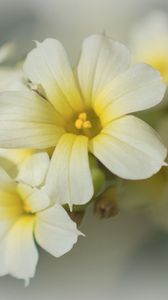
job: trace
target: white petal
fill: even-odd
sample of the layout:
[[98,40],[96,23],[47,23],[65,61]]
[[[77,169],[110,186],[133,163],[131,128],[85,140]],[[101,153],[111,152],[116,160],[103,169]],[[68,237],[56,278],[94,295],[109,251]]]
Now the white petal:
[[[5,223],[10,223],[16,220],[23,212],[21,200],[19,199],[18,194],[4,189],[0,189],[0,198],[1,196],[0,203],[0,226],[3,230],[3,226],[5,226]],[[0,237],[4,234],[2,232],[1,230]]]
[[[2,244],[2,240],[9,231],[18,218],[22,215],[22,211],[21,203],[16,192],[16,185],[8,175],[1,167],[0,170],[0,245],[3,245]],[[6,268],[4,264],[3,257],[1,262],[0,260],[0,274],[5,275],[6,273]],[[1,246],[0,249],[0,256],[2,257],[1,252],[3,251],[3,247]]]
[[[0,169],[0,221],[2,228],[3,226],[2,222],[3,223],[5,224],[6,221],[13,222],[21,213],[22,215],[22,209],[21,202],[18,196],[16,189],[16,184],[1,167]],[[1,237],[1,232],[0,235]]]
[[[1,205],[3,204],[0,204],[0,245],[1,243],[1,241],[9,231],[16,221],[19,216],[21,216],[22,212],[21,209],[19,213],[19,207],[15,206],[15,207],[10,206],[2,207]],[[2,195],[5,196],[7,195]],[[1,265],[0,268],[1,270]]]
[[9,186],[13,187],[14,185],[14,183],[12,179],[5,170],[1,167],[0,168],[0,185],[1,189],[3,187]]
[[52,105],[45,100],[43,98],[32,92],[25,92],[7,92],[1,93],[0,98],[0,147],[11,148],[35,148],[39,149],[51,147],[55,145],[62,134],[65,131],[57,125],[62,120],[59,120],[55,110],[53,109]]
[[17,190],[19,194],[24,202],[25,207],[32,213],[42,210],[48,207],[50,203],[50,200],[47,194],[41,189],[33,188],[28,185],[21,183],[20,182],[17,186]]
[[83,106],[79,93],[77,89],[71,68],[68,61],[67,55],[64,48],[58,40],[52,39],[46,39],[41,43],[37,43],[37,48],[32,50],[28,55],[24,65],[24,70],[25,74],[33,83],[37,84],[41,84],[45,91],[47,97],[52,103],[57,111],[64,116],[71,114],[73,110],[78,111],[82,110]]
[[6,149],[0,148],[0,163],[1,167],[5,169],[5,170],[12,178],[16,178],[17,175],[21,165],[22,165],[23,161],[27,159],[34,151],[35,150],[27,149]]
[[22,213],[22,208],[20,200],[16,192],[16,185],[8,175],[1,167],[0,170],[0,239],[5,235],[16,220]]
[[84,136],[79,136],[71,134],[65,134],[61,139],[56,148],[52,158],[46,180],[46,188],[50,196],[55,202],[63,204],[68,203],[71,207],[73,203],[74,204],[83,204],[89,201],[93,194],[93,187],[91,175],[89,167],[88,156],[88,138]]
[[76,227],[76,223],[72,221],[64,209],[60,205],[55,205],[55,206],[37,214],[35,226],[35,237],[39,245],[51,254],[56,257],[61,256],[72,249],[73,245],[77,242],[77,239],[80,234]]
[[27,283],[34,275],[38,259],[38,255],[36,247],[34,242],[33,235],[34,222],[34,218],[30,216],[23,216],[15,223],[5,238],[0,245],[0,275],[9,274],[15,277],[20,279],[24,279]]
[[78,73],[79,83],[86,103],[89,104],[94,101],[94,98],[99,91],[106,85],[110,82],[119,74],[128,68],[130,61],[130,57],[128,49],[123,45],[108,38],[104,35],[92,35],[84,40],[80,59],[78,67]]
[[144,110],[154,106],[158,104],[162,99],[164,95],[165,90],[165,86],[159,72],[155,70],[151,67],[147,65],[143,64],[137,64],[119,76],[100,93],[96,100],[95,105],[95,109],[97,113],[101,119],[102,124],[104,125],[110,121],[128,113]]
[[9,68],[5,67],[7,68],[0,68],[0,92],[5,91],[15,91],[24,90],[28,90],[28,89],[22,77],[22,71],[19,69],[13,68]]
[[166,149],[160,141],[155,131],[143,121],[142,121],[135,117],[131,116],[127,116],[112,122],[112,123],[102,130],[102,132],[98,136],[94,138],[90,145],[90,149],[101,162],[112,172],[120,177],[128,179],[143,179],[151,176],[159,170],[163,164],[167,153]]
[[[160,117],[157,127],[157,130],[159,133],[164,143],[167,147],[168,149],[168,122],[167,113],[166,111],[163,111],[163,115],[161,115],[161,119]],[[166,114],[164,113],[166,112]]]
[[0,168],[0,202],[0,206],[4,207],[7,206],[7,207],[11,205],[12,206],[14,206],[16,201],[16,205],[17,205],[21,202],[18,200],[18,196],[15,194],[17,194],[16,189],[17,184],[14,182],[6,172],[4,169]]
[[35,153],[34,153],[26,159],[23,162],[20,168],[19,175],[18,173],[17,179],[18,181],[26,183],[32,186],[40,186],[43,182],[45,178],[46,174],[49,164],[49,157],[47,153],[45,152],[37,152]]

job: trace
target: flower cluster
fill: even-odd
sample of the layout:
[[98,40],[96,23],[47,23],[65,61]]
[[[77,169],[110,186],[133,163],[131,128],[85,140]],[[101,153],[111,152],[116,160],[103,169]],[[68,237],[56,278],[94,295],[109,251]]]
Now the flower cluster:
[[167,154],[167,150],[157,133],[146,123],[133,114],[147,109],[160,103],[164,95],[166,87],[164,82],[167,77],[163,79],[158,70],[153,68],[148,61],[132,65],[129,51],[126,46],[105,36],[96,34],[89,37],[84,40],[79,61],[74,72],[71,67],[65,50],[61,43],[55,39],[45,39],[42,43],[36,42],[36,46],[27,56],[23,64],[13,68],[0,67],[0,76],[3,80],[0,84],[0,211],[0,275],[10,274],[18,278],[22,278],[28,283],[29,279],[33,277],[38,259],[38,254],[35,242],[57,258],[69,251],[82,233],[77,229],[76,218],[91,200],[95,200],[97,213],[108,217],[118,212],[115,199],[117,195],[113,185],[120,178],[132,183],[137,180],[149,178],[160,170],[162,166],[166,166],[165,159]]

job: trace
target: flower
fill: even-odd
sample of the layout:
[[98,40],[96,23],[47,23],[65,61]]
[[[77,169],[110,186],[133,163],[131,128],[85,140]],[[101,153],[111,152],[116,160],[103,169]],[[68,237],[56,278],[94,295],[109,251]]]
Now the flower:
[[57,258],[69,251],[76,242],[78,237],[81,233],[77,230],[76,225],[70,218],[64,209],[58,204],[51,206],[50,200],[41,187],[45,177],[49,162],[49,158],[46,152],[33,153],[28,159],[24,161],[17,177],[13,179],[8,175],[4,169],[0,168],[0,255],[0,276],[8,274],[20,279],[24,279],[27,285],[29,283],[29,279],[34,276],[35,271],[38,260],[38,253],[35,245],[35,241],[44,249]]
[[[162,168],[159,172],[150,178],[143,180],[138,180],[132,181],[119,179],[116,185],[116,193],[118,197],[118,205],[121,211],[136,212],[134,211],[143,212],[146,216],[146,217],[152,221],[152,223],[163,230],[168,230],[168,168]],[[157,129],[165,144],[168,148],[167,128],[168,130],[168,119],[165,113],[162,117],[157,124]]]
[[24,164],[30,159],[32,154],[40,151],[36,151],[31,149],[5,149],[1,148],[0,151],[0,167],[4,169],[10,176],[10,177],[15,178],[18,174],[19,170],[23,168]]
[[133,51],[134,57],[134,61],[139,62],[144,62],[149,64],[155,68],[159,70],[165,81],[168,85],[168,16],[164,12],[158,11],[154,11],[149,14],[136,25],[134,27],[131,36],[131,47]]
[[0,147],[12,148],[31,148],[42,149],[50,147],[56,147],[52,157],[46,180],[46,190],[49,196],[56,199],[61,204],[67,203],[71,206],[75,204],[83,204],[89,201],[93,194],[93,185],[89,166],[88,151],[92,153],[105,167],[115,174],[123,178],[132,179],[146,178],[157,172],[164,163],[167,151],[159,139],[155,131],[144,122],[134,116],[128,114],[149,108],[160,102],[164,94],[165,86],[158,71],[145,64],[139,64],[129,68],[130,58],[128,49],[123,45],[110,39],[103,35],[93,35],[84,40],[82,51],[76,73],[72,72],[66,53],[60,42],[54,39],[46,39],[41,43],[37,43],[37,47],[29,53],[23,67],[25,76],[37,87],[37,92],[33,91],[5,92],[0,94]]
[[[34,150],[26,149],[0,149],[0,166],[5,169],[9,174],[10,172],[10,176],[15,177],[17,173],[20,166],[24,160],[34,152]],[[3,66],[0,65],[0,92],[7,90],[22,90],[20,89],[26,90],[27,88],[25,83],[23,79],[23,73],[19,67],[9,67],[3,65]],[[5,62],[10,59],[15,49],[15,45],[12,43],[7,43],[0,47],[0,64],[4,64],[4,62]]]

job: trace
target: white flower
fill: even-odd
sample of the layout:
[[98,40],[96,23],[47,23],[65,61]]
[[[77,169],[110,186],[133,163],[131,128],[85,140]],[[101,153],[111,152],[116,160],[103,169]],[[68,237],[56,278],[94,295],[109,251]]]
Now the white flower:
[[130,56],[128,50],[125,46],[102,35],[93,35],[84,41],[81,55],[77,69],[77,80],[73,73],[63,46],[57,40],[47,39],[41,43],[37,43],[37,48],[30,52],[24,64],[24,73],[30,81],[43,89],[43,94],[32,92],[5,92],[0,95],[0,147],[12,148],[32,148],[41,149],[57,146],[54,151],[46,180],[46,189],[49,195],[54,197],[62,204],[66,203],[73,204],[83,204],[90,200],[93,194],[93,187],[88,158],[88,152],[92,153],[112,172],[121,177],[129,179],[140,179],[149,177],[158,171],[164,163],[167,151],[159,139],[155,131],[144,122],[137,118],[128,114],[149,108],[159,103],[164,95],[165,87],[158,71],[145,64],[139,64],[129,68],[130,62]]
[[[34,150],[26,149],[0,149],[0,166],[6,170],[8,174],[10,174],[11,177],[15,177],[23,161],[34,152],[36,152]],[[27,88],[23,80],[23,73],[19,67],[9,67],[2,65],[4,66],[0,66],[0,92],[7,90],[27,90]],[[15,45],[12,43],[7,43],[0,47],[0,64],[1,64],[5,62],[12,57],[13,53],[16,49],[15,50]]]
[[168,15],[163,12],[158,11],[154,11],[149,14],[137,24],[133,28],[131,39],[131,46],[134,56],[134,61],[139,62],[144,62],[149,64],[155,68],[159,70],[164,79],[167,84],[168,82]]
[[32,155],[35,151],[36,150],[26,149],[5,149],[1,148],[0,151],[0,167],[4,169],[10,176],[10,177],[15,178],[17,175],[21,167],[23,162]]
[[23,279],[28,283],[30,278],[34,276],[35,271],[38,260],[38,254],[35,242],[55,257],[59,257],[70,250],[80,234],[76,227],[76,225],[70,218],[64,209],[58,204],[51,207],[50,200],[41,187],[41,186],[44,181],[49,162],[48,153],[43,152],[39,153],[35,153],[24,161],[17,177],[14,181],[1,167],[0,172],[0,276],[10,274],[16,278]]

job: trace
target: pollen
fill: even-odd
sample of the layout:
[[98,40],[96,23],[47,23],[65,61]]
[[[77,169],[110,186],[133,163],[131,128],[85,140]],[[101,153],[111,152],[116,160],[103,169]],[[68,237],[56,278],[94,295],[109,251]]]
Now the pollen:
[[90,121],[85,121],[83,124],[83,128],[87,129],[92,128],[92,125]]
[[81,119],[77,119],[75,122],[75,127],[78,129],[82,129],[83,125],[83,121]]
[[92,124],[91,121],[90,121],[87,119],[88,117],[86,113],[84,112],[83,112],[79,114],[78,117],[75,122],[75,127],[78,129],[88,129],[92,128]]
[[81,121],[86,121],[87,119],[87,115],[84,111],[83,113],[80,113],[78,117],[78,119],[83,120]]

